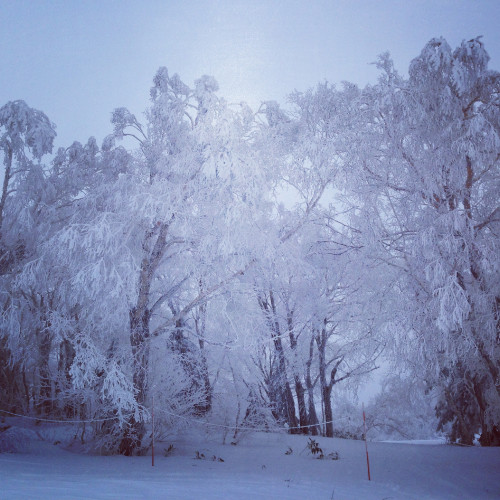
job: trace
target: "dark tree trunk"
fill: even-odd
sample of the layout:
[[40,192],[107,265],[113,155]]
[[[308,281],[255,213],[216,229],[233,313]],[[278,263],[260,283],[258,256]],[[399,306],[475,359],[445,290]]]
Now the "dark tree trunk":
[[[473,387],[474,395],[479,407],[479,418],[481,426],[481,434],[479,440],[480,446],[500,446],[500,433],[497,425],[489,423],[486,417],[487,408],[487,404],[484,397],[484,385],[488,384],[486,375],[482,380],[473,379]],[[500,422],[498,422],[499,426]]]
[[328,386],[326,374],[326,332],[324,328],[316,334],[316,341],[318,349],[319,367],[318,365],[320,387],[325,425],[325,435],[328,437],[333,437],[333,426],[331,422],[332,412],[330,396],[332,391],[328,391]]
[[[295,390],[297,400],[297,404],[299,412],[299,424],[300,428],[297,433],[308,434],[308,418],[305,400],[305,389],[299,376],[296,372],[295,365],[292,365],[292,369],[294,378]],[[287,310],[287,325],[290,342],[290,346],[294,359],[297,354],[297,338],[294,331],[294,327],[293,310]]]
[[[326,319],[324,325],[321,331],[317,333],[316,340],[319,358],[319,378],[321,389],[322,401],[324,412],[326,437],[333,437],[333,414],[331,400],[331,395],[333,387],[337,382],[336,378],[337,370],[343,359],[342,357],[338,357],[327,363],[326,356],[326,349],[329,335],[326,330]],[[327,366],[333,362],[333,367],[330,372],[329,381],[327,378]]]
[[52,337],[47,326],[41,330],[39,330],[37,335],[39,338],[39,362],[38,366],[39,374],[39,397],[37,406],[38,412],[42,415],[50,415],[52,404],[52,381],[49,364],[52,345]]
[[269,325],[271,332],[277,364],[271,380],[270,395],[274,396],[276,411],[279,420],[282,420],[287,423],[293,433],[297,432],[297,420],[295,410],[295,404],[292,391],[288,380],[285,355],[281,337],[281,331],[277,315],[273,292],[269,291],[269,300],[259,297],[259,304],[265,315]]
[[304,434],[308,434],[308,429],[309,421],[306,407],[305,396],[305,389],[300,380],[298,376],[295,376],[295,389],[296,393],[299,412],[299,424],[301,428],[299,429],[300,433]]
[[0,386],[2,390],[0,390],[0,403],[2,408],[12,412],[20,412],[27,413],[30,400],[27,388],[25,372],[19,364],[13,364],[10,362],[11,356],[10,350],[8,349],[6,339],[2,338],[0,341]]
[[453,401],[452,397],[447,390],[446,397],[448,404],[455,416],[455,420],[452,427],[451,439],[452,443],[458,440],[460,444],[472,446],[474,439],[474,434],[473,427],[468,420],[464,415],[462,409],[458,408]]
[[[133,362],[133,383],[135,400],[139,409],[143,408],[146,402],[147,390],[147,380],[149,360],[150,321],[151,313],[149,306],[151,285],[167,246],[166,239],[169,225],[158,221],[146,235],[143,244],[143,258],[141,264],[138,287],[138,296],[136,306],[129,312],[130,340]],[[119,448],[120,453],[129,456],[135,454],[140,450],[145,432],[145,426],[142,420],[137,421],[133,415],[128,420]]]
[[291,428],[290,431],[292,434],[299,433],[297,424],[297,420],[295,411],[295,407],[293,395],[289,382],[287,381],[285,385],[285,390],[282,398],[285,404],[286,418],[289,427]]
[[332,388],[330,385],[322,386],[322,396],[324,408],[325,418],[326,437],[334,437],[333,430],[333,414],[331,400],[331,396]]
[[[133,362],[133,384],[135,391],[135,399],[138,406],[143,407],[146,401],[147,385],[147,376],[149,357],[149,349],[146,341],[149,337],[149,310],[145,307],[142,311],[135,308],[130,313],[130,340],[132,348]],[[124,455],[129,456],[133,455],[140,449],[145,432],[145,426],[143,421],[137,421],[132,415],[129,420],[119,447],[119,452]]]
[[204,399],[203,403],[199,405],[199,412],[202,414],[206,414],[211,410],[212,406],[212,389],[209,377],[208,365],[204,351],[204,342],[200,339],[199,339],[201,363],[200,370],[202,378],[204,391]]
[[11,174],[13,155],[13,151],[8,141],[5,141],[4,146],[4,177],[2,187],[2,194],[0,198],[0,243],[2,240],[2,232],[4,211],[6,200],[9,194],[9,183],[11,179]]
[[320,349],[319,362],[319,379],[320,383],[322,400],[322,404],[324,412],[325,428],[325,433],[326,437],[333,437],[333,422],[332,424],[333,414],[331,400],[332,385],[327,382],[326,372],[326,368],[325,355],[324,350]]
[[[210,381],[207,360],[205,354],[205,343],[204,339],[205,335],[206,317],[206,304],[204,304],[199,307],[198,313],[195,319],[195,327],[198,338],[200,353],[200,358],[201,366],[198,368],[201,376],[204,390],[204,401],[199,407],[199,411],[202,415],[208,413],[212,407],[212,387]],[[204,292],[203,291],[202,281],[200,279],[200,293]]]
[[308,408],[309,412],[308,419],[309,423],[308,432],[314,436],[318,435],[320,431],[319,426],[319,421],[317,415],[315,406],[314,389],[315,384],[312,382],[311,371],[311,367],[313,359],[314,349],[314,340],[315,342],[314,335],[311,339],[309,349],[309,357],[306,363],[306,374],[305,378],[306,386],[308,397]]
[[310,435],[316,436],[320,434],[319,422],[316,411],[313,391],[311,387],[308,391],[308,397],[309,419],[309,427],[308,427]]
[[[56,388],[56,396],[62,393],[64,396],[64,391],[71,387],[71,377],[70,370],[75,354],[75,352],[69,340],[65,339],[59,344],[58,374],[58,378]],[[70,417],[75,415],[75,407],[67,400],[62,406],[64,415]]]

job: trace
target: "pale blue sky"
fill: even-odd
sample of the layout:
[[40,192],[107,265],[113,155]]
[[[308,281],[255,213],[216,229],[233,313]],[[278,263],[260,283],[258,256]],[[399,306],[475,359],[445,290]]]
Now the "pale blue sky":
[[295,89],[304,90],[325,79],[333,83],[348,80],[362,85],[375,82],[377,73],[371,63],[381,52],[390,51],[399,70],[405,74],[410,60],[418,54],[431,37],[444,36],[453,48],[463,40],[481,35],[491,57],[490,68],[500,70],[500,0],[350,0],[310,0],[280,1],[208,0],[204,1],[148,0],[0,0],[0,106],[9,100],[24,99],[30,106],[43,110],[58,127],[57,146],[67,146],[74,140],[85,141],[92,134],[100,141],[112,130],[109,121],[111,110],[124,105],[139,116],[147,105],[152,78],[159,66],[166,65],[171,73],[177,72],[188,85],[203,74],[213,74],[221,86],[220,94],[231,101],[247,100],[254,108],[260,100],[274,99],[285,104],[287,94]]

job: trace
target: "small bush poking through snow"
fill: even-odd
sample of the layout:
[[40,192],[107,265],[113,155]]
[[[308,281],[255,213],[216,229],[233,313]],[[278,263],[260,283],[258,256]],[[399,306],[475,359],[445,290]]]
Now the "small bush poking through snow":
[[[198,451],[196,451],[195,454],[195,459],[200,460],[204,460],[208,458],[203,454]],[[224,459],[215,455],[210,456],[210,460],[217,462],[224,462]]]
[[322,449],[317,441],[311,438],[310,438],[305,448],[309,449],[310,453],[318,459],[324,459],[337,460],[340,458],[338,452],[335,451],[325,455]]
[[174,445],[172,444],[171,444],[166,448],[164,450],[164,456],[167,457],[172,454],[172,453],[174,449]]

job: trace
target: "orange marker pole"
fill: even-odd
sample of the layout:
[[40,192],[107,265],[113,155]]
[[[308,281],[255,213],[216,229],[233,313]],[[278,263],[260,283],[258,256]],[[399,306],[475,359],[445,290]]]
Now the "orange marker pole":
[[368,478],[369,482],[371,479],[370,472],[370,468],[368,451],[367,442],[367,438],[366,433],[367,435],[366,424],[366,420],[364,407],[364,403],[362,404],[363,414],[364,434],[365,445],[367,464]]

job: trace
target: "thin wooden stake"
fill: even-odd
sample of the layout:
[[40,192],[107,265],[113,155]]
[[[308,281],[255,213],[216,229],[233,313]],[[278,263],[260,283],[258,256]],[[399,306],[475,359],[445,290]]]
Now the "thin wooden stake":
[[367,435],[366,424],[366,420],[364,406],[364,402],[362,405],[363,414],[364,434],[365,445],[367,464],[368,479],[370,482],[371,478],[370,473],[370,468],[368,451],[367,442],[367,438],[366,433]]

